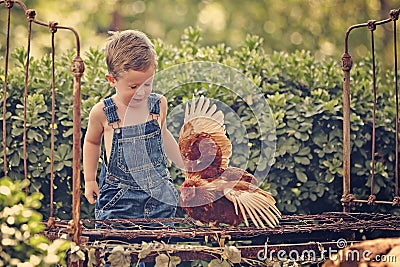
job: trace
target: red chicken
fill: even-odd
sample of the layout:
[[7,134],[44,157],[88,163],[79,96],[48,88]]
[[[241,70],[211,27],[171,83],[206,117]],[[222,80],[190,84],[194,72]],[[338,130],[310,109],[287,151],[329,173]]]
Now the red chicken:
[[184,158],[186,177],[181,187],[180,200],[182,208],[186,211],[189,216],[198,221],[214,226],[222,223],[236,226],[243,222],[249,227],[249,217],[255,226],[264,228],[268,226],[272,228],[278,225],[281,214],[275,205],[276,201],[270,193],[258,188],[257,181],[254,176],[244,170],[228,166],[229,160],[232,153],[232,146],[226,135],[224,127],[224,117],[222,111],[216,111],[216,105],[210,106],[210,101],[201,96],[196,106],[196,101],[193,97],[190,109],[187,102],[184,122],[178,141],[180,150]]

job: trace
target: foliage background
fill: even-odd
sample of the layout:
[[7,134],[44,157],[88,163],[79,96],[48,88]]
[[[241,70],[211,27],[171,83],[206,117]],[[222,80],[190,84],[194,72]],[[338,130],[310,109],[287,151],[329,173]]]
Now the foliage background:
[[[86,68],[82,86],[82,137],[85,133],[88,113],[93,105],[112,93],[104,78],[105,68],[102,47],[108,30],[139,28],[154,38],[159,56],[159,71],[179,63],[200,60],[221,63],[241,71],[259,87],[268,101],[274,115],[277,133],[277,153],[268,178],[262,186],[277,196],[279,208],[285,213],[316,213],[340,210],[342,159],[342,76],[339,63],[345,30],[352,24],[364,22],[371,18],[387,18],[389,9],[398,8],[393,0],[322,1],[303,1],[295,0],[281,1],[261,0],[257,1],[221,0],[217,1],[181,0],[173,2],[163,0],[141,1],[114,0],[110,1],[59,1],[27,0],[25,5],[38,10],[38,19],[44,21],[57,19],[60,24],[75,27],[80,34]],[[48,31],[35,28],[33,32],[34,45],[32,51],[36,59],[31,61],[28,104],[28,165],[31,182],[30,191],[44,193],[42,211],[45,217],[49,212],[50,140],[50,103],[51,61],[49,55],[50,36]],[[372,96],[367,31],[352,32],[350,47],[357,64],[352,71],[352,180],[356,196],[369,196]],[[58,53],[56,72],[56,126],[55,185],[56,193],[54,202],[57,218],[70,218],[71,189],[72,141],[72,80],[70,68],[73,52]],[[8,87],[7,112],[7,141],[10,176],[14,179],[23,179],[22,133],[24,73],[26,52],[18,47],[23,46],[26,38],[26,21],[21,10],[13,13],[12,31],[16,34],[11,41],[11,51],[14,51]],[[394,110],[393,73],[384,69],[379,75],[377,139],[378,146],[376,168],[377,175],[376,194],[385,199],[393,195],[394,159]],[[204,84],[193,84],[169,92],[170,110],[195,94],[204,94],[228,104],[239,116],[249,119],[245,129],[250,133],[249,144],[252,148],[247,170],[253,173],[258,163],[260,133],[254,122],[254,115],[243,100],[221,88]],[[392,52],[385,29],[376,32],[379,62],[385,67]],[[64,50],[74,46],[74,38],[60,30],[57,34],[57,50]],[[82,198],[82,217],[91,217],[94,209]],[[171,174],[177,178],[177,186],[182,180],[182,174],[171,165]],[[6,15],[1,9],[0,28],[4,30]],[[4,31],[0,31],[0,50],[4,51]],[[387,208],[363,207],[367,211],[383,211]],[[0,80],[4,80],[4,69],[0,67]],[[231,130],[230,138],[240,139]],[[0,64],[4,67],[4,58],[0,57]],[[189,26],[196,25],[202,32]]]
[[[187,28],[182,35],[178,46],[172,46],[160,40],[155,40],[159,59],[159,71],[180,63],[202,60],[220,63],[235,68],[247,76],[262,91],[272,110],[276,127],[277,148],[275,162],[271,162],[271,171],[262,186],[277,198],[279,208],[284,214],[299,213],[317,213],[341,210],[340,200],[342,191],[342,73],[338,62],[333,60],[319,61],[308,51],[265,53],[261,37],[249,35],[236,51],[222,43],[214,46],[201,46],[201,34],[197,29]],[[31,183],[30,192],[41,191],[44,196],[42,210],[44,217],[48,216],[49,206],[50,149],[51,63],[49,55],[31,61],[28,104],[28,164]],[[56,69],[56,108],[55,199],[55,216],[64,219],[70,219],[72,147],[72,77],[70,69],[73,52],[57,56]],[[359,197],[368,197],[370,184],[372,91],[371,87],[370,58],[356,63],[352,73],[352,183],[356,188],[353,192]],[[390,71],[380,71],[378,81],[377,152],[375,192],[379,198],[392,200],[394,183],[394,131],[395,109],[392,84],[394,77]],[[15,62],[9,77],[7,107],[7,141],[10,176],[14,179],[23,179],[22,130],[22,110],[25,50],[18,50],[13,55]],[[252,173],[255,169],[261,152],[259,148],[260,133],[253,111],[246,106],[246,100],[220,87],[203,83],[196,83],[175,88],[166,95],[169,100],[170,110],[195,94],[204,94],[229,105],[241,118],[245,118],[251,153],[247,168]],[[82,136],[84,136],[89,111],[94,104],[113,93],[103,76],[106,70],[102,50],[92,49],[84,55],[86,68],[82,85]],[[93,217],[93,208],[82,196],[81,203],[82,217]],[[184,176],[171,165],[171,171],[178,187]],[[371,206],[360,209],[366,211],[385,211],[386,207]],[[242,137],[227,127],[231,139]]]
[[0,178],[0,237],[2,241],[0,245],[0,266],[39,266],[44,267],[55,266],[55,264],[65,265],[65,252],[70,246],[70,242],[64,239],[56,239],[51,242],[41,234],[45,227],[42,222],[42,216],[37,210],[41,205],[40,200],[43,196],[37,192],[27,196],[23,190],[29,181],[14,181],[7,177]]
[[[175,1],[161,0],[89,0],[85,1],[75,0],[63,1],[23,0],[27,7],[37,10],[37,19],[44,21],[57,21],[61,25],[71,26],[78,30],[82,40],[82,47],[85,52],[91,47],[102,48],[109,30],[120,30],[130,28],[139,29],[146,32],[153,38],[159,38],[172,45],[178,45],[183,30],[189,26],[198,27],[203,31],[203,45],[214,45],[222,42],[235,49],[243,42],[248,33],[264,37],[263,48],[268,53],[278,51],[293,52],[297,50],[308,50],[318,59],[332,58],[339,59],[343,51],[343,44],[346,29],[351,25],[366,22],[371,19],[379,20],[388,18],[390,9],[399,8],[399,3],[395,0],[279,0],[250,0],[244,2],[240,0],[179,0]],[[26,42],[26,23],[23,12],[15,12],[12,20],[16,35],[11,40],[13,49]],[[369,35],[361,32],[354,32],[351,47],[353,56],[362,57],[366,56],[370,46],[368,42]],[[385,40],[376,47],[385,52],[385,60],[390,60],[393,51],[387,26],[376,32],[376,37]],[[33,48],[36,56],[40,55],[50,47],[50,38],[45,29],[34,33],[40,45]],[[73,48],[74,40],[61,31],[58,37],[63,41],[57,43],[64,48]],[[5,10],[0,10],[0,29],[5,29],[7,14]],[[0,52],[4,52],[5,44],[4,31],[0,31]]]

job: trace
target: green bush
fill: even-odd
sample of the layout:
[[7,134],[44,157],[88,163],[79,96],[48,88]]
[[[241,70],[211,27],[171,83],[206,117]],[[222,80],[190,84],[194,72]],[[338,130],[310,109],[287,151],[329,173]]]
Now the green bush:
[[0,266],[55,266],[58,264],[65,264],[65,252],[69,247],[69,242],[61,239],[57,239],[51,242],[44,236],[40,234],[44,229],[42,222],[42,215],[36,210],[41,206],[40,201],[42,197],[41,193],[36,193],[26,196],[23,190],[28,182],[13,181],[7,177],[3,177],[0,181],[0,255]]
[[[159,40],[155,40],[159,59],[158,71],[186,62],[201,61],[216,62],[236,69],[252,81],[265,97],[272,111],[276,129],[276,149],[275,158],[263,163],[263,169],[271,168],[267,179],[261,185],[278,199],[278,208],[285,214],[296,213],[317,213],[341,210],[342,178],[342,73],[338,60],[316,61],[310,52],[300,51],[290,54],[279,52],[265,54],[262,48],[263,39],[251,35],[235,50],[222,44],[214,46],[201,46],[201,33],[197,29],[188,28],[182,35],[180,46],[170,46]],[[42,210],[46,217],[49,207],[51,92],[50,56],[45,57],[32,60],[29,78],[28,117],[28,133],[27,137],[29,177],[31,181],[30,192],[41,191],[44,195]],[[55,193],[56,216],[63,219],[71,218],[70,207],[71,198],[72,132],[72,75],[70,69],[73,53],[67,53],[56,58],[56,72]],[[358,187],[352,191],[358,196],[365,197],[369,195],[371,153],[372,103],[371,75],[370,71],[371,61],[368,57],[353,67],[351,84],[352,110],[351,138],[352,160],[351,164],[352,184]],[[382,198],[393,195],[395,133],[394,129],[395,113],[392,85],[394,75],[389,72],[382,72],[378,81],[377,143],[376,180],[375,193]],[[221,85],[200,82],[180,86],[166,93],[170,111],[195,95],[203,94],[227,104],[242,120],[248,134],[243,146],[250,148],[250,155],[246,170],[255,172],[261,152],[260,141],[270,137],[262,136],[255,115],[245,100]],[[23,164],[22,141],[24,61],[26,55],[23,50],[17,50],[13,55],[15,62],[9,75],[7,106],[7,139],[9,176],[18,179],[23,179]],[[106,70],[103,51],[92,49],[85,54],[85,71],[82,83],[82,137],[86,130],[88,114],[94,104],[113,93],[104,77]],[[82,217],[93,217],[93,209],[82,196]],[[179,185],[183,178],[180,171],[171,166],[170,170]],[[227,127],[231,139],[244,141],[241,135]],[[364,210],[382,211],[386,208],[365,207]],[[180,125],[172,125],[172,131],[176,137]],[[239,150],[239,156],[231,159],[233,164],[242,157]]]

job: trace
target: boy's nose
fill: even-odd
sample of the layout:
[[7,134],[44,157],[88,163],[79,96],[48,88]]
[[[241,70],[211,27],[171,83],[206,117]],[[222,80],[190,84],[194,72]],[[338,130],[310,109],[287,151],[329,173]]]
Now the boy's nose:
[[140,97],[144,95],[145,93],[144,87],[141,87],[136,91],[135,96]]

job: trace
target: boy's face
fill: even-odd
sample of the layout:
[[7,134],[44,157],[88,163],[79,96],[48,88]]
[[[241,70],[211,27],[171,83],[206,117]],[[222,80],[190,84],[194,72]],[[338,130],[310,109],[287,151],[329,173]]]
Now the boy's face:
[[106,77],[109,82],[111,86],[116,88],[116,92],[120,100],[126,105],[132,107],[136,107],[142,104],[146,103],[148,97],[152,90],[152,85],[155,68],[151,66],[148,70],[144,71],[140,71],[130,70],[121,74],[117,81],[111,74],[107,74]]

